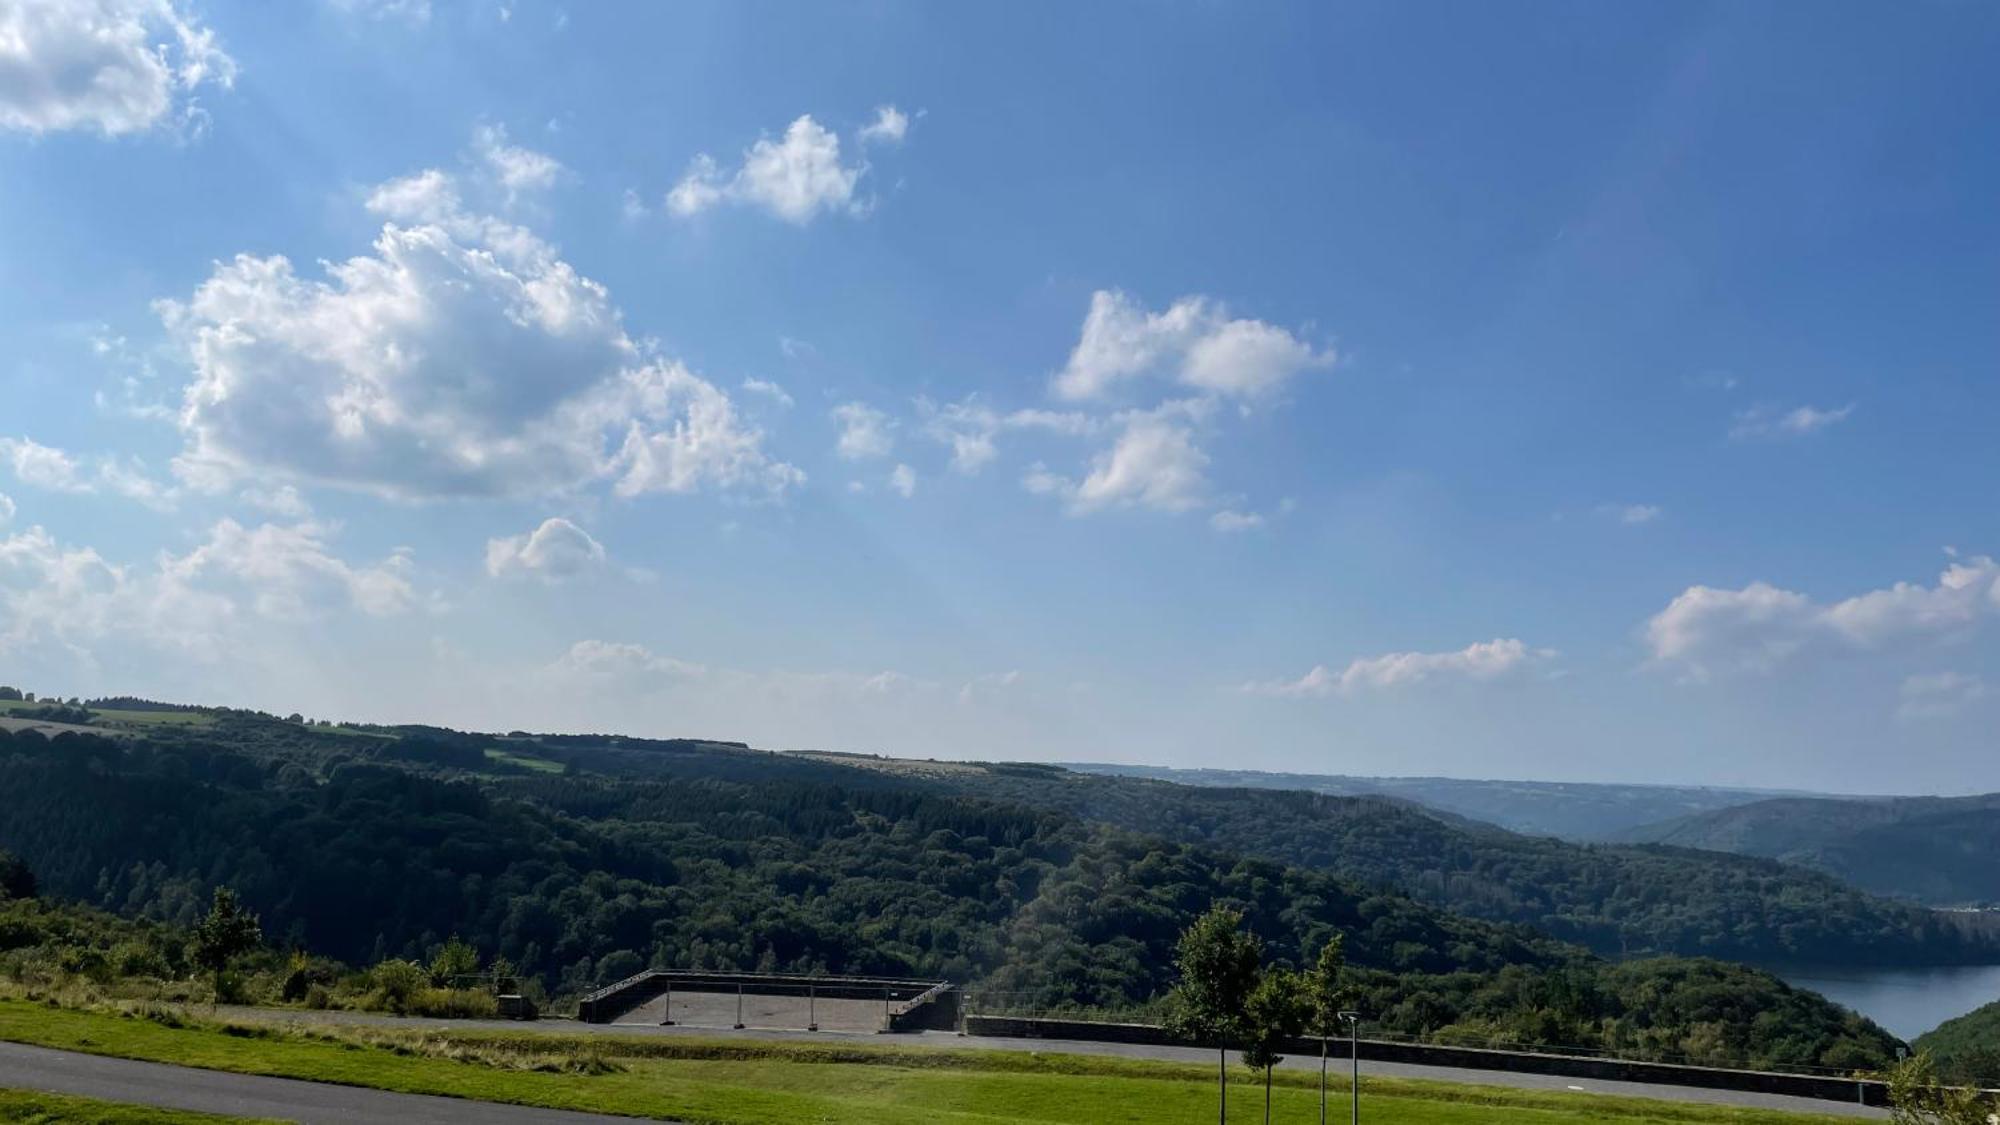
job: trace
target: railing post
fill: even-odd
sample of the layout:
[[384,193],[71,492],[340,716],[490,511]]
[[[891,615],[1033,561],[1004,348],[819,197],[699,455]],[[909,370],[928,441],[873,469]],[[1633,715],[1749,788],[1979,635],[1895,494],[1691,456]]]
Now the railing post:
[[665,1002],[661,1026],[672,1026],[674,1022],[671,1017],[672,989],[670,979],[666,985],[665,994]]
[[740,981],[737,990],[737,1010],[734,1028],[739,1030],[745,1027],[743,1014],[744,998],[744,986]]
[[807,1030],[814,1032],[818,1031],[819,1027],[816,1020],[816,984],[809,981],[809,1022]]
[[883,987],[883,1032],[891,1031],[891,1016],[890,1012],[891,1002],[891,989],[887,986]]

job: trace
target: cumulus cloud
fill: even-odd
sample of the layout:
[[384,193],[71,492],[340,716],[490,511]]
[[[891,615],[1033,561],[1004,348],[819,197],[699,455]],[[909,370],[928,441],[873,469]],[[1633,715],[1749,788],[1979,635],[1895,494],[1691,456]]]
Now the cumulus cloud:
[[1910,675],[1903,680],[1899,693],[1898,717],[1906,719],[1924,719],[1947,718],[1960,712],[1988,695],[1987,685],[1980,678],[1963,673],[1947,671],[1935,673]]
[[790,223],[804,225],[823,212],[864,213],[867,206],[856,199],[856,189],[867,165],[842,163],[839,137],[805,114],[792,122],[781,139],[761,138],[745,151],[741,165],[728,173],[707,153],[696,156],[685,175],[665,197],[666,208],[676,216],[691,216],[726,203],[754,206]]
[[5,526],[11,522],[17,510],[14,501],[4,493],[0,493],[0,526]]
[[91,547],[62,544],[39,525],[0,539],[0,654],[51,644],[87,659],[96,645],[138,646],[212,661],[232,650],[244,625],[257,619],[296,624],[350,610],[373,617],[403,614],[418,605],[409,553],[398,550],[376,564],[351,564],[331,552],[331,528],[313,523],[248,527],[226,518],[211,526],[204,541],[183,555],[161,552],[150,567],[113,564]]
[[548,155],[510,143],[504,125],[483,125],[475,130],[474,149],[486,171],[511,203],[526,194],[545,190],[553,186],[565,171],[561,163]]
[[974,396],[954,403],[940,405],[925,397],[915,400],[925,436],[950,447],[952,470],[966,474],[976,474],[998,455],[998,436],[1004,431],[1034,430],[1073,436],[1095,433],[1100,427],[1098,420],[1082,413],[1027,409],[1001,413]]
[[1716,672],[1765,671],[1808,649],[1871,650],[1899,640],[1941,636],[1971,628],[2000,613],[2000,565],[1983,556],[1950,563],[1933,586],[1903,582],[1829,603],[1759,581],[1738,589],[1690,586],[1645,624],[1645,638],[1655,662],[1681,668],[1690,678],[1703,679]]
[[1787,409],[1766,405],[1754,407],[1738,412],[1730,430],[1730,437],[1740,440],[1760,438],[1801,436],[1822,430],[1846,419],[1855,409],[1854,403],[1835,409],[1823,409],[1808,405]]
[[899,144],[906,138],[911,119],[893,105],[885,105],[877,108],[874,120],[859,131],[858,136],[863,143],[880,143]]
[[1201,410],[1184,403],[1169,403],[1150,411],[1129,412],[1118,417],[1122,428],[1110,447],[1094,456],[1087,473],[1079,482],[1056,475],[1038,463],[1022,480],[1029,492],[1063,497],[1070,514],[1079,515],[1111,508],[1137,507],[1166,512],[1183,512],[1209,504],[1212,492],[1205,472],[1211,458],[1199,447],[1187,418]]
[[6,465],[19,482],[43,489],[74,494],[109,494],[121,496],[157,508],[170,508],[176,499],[176,489],[149,476],[142,465],[109,457],[98,457],[87,466],[63,450],[25,438],[0,438],[0,464]]
[[847,402],[835,407],[830,413],[841,427],[835,450],[845,460],[865,460],[887,456],[894,449],[891,431],[895,424],[886,413],[859,402]]
[[891,489],[906,499],[913,497],[917,484],[917,479],[914,471],[909,465],[898,463],[889,475],[888,482]]
[[766,397],[779,406],[785,408],[790,408],[795,404],[792,396],[780,385],[771,381],[754,378],[746,378],[741,385],[745,392]]
[[1223,508],[1210,516],[1210,525],[1215,531],[1227,533],[1254,530],[1265,525],[1266,519],[1262,514],[1253,512],[1242,512]]
[[1079,340],[1052,386],[1057,397],[1078,400],[1102,397],[1121,384],[1147,375],[1168,378],[1201,392],[1243,398],[1267,395],[1304,370],[1332,365],[1336,357],[1331,349],[1317,350],[1287,330],[1261,321],[1231,318],[1223,306],[1205,297],[1184,297],[1162,312],[1149,312],[1124,293],[1112,290],[1094,292]]
[[1240,688],[1246,694],[1292,698],[1321,697],[1404,687],[1443,677],[1480,681],[1497,679],[1538,660],[1548,659],[1554,655],[1550,650],[1531,650],[1519,639],[1499,638],[1450,652],[1399,652],[1355,659],[1339,672],[1320,664],[1298,679],[1250,682]]
[[187,125],[202,120],[192,94],[203,85],[231,86],[236,64],[218,45],[214,32],[200,23],[179,0],[13,0],[0,6],[0,128],[36,133],[79,130],[114,136],[142,132],[164,124]]
[[657,655],[641,644],[592,640],[577,641],[547,668],[560,678],[629,681],[636,678],[693,679],[702,677],[707,670],[701,665]]
[[485,563],[488,574],[495,577],[514,575],[533,575],[554,583],[577,577],[601,567],[607,559],[604,547],[584,530],[567,519],[551,516],[530,533],[488,540]]
[[803,479],[799,471],[764,454],[761,432],[741,420],[724,392],[629,337],[605,287],[581,274],[526,228],[465,210],[453,177],[431,170],[383,185],[369,199],[369,208],[388,219],[369,253],[325,266],[325,279],[301,277],[285,257],[242,254],[220,264],[186,301],[160,302],[163,317],[194,363],[178,419],[188,446],[176,466],[185,478],[210,488],[264,473],[403,498],[546,495],[609,480],[620,495],[715,487],[772,496]]

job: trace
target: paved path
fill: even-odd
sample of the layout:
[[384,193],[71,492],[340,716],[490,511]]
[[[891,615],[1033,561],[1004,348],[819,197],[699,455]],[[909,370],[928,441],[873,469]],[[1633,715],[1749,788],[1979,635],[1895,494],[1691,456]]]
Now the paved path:
[[[268,1009],[225,1008],[226,1016],[272,1022],[309,1022],[436,1029],[527,1031],[810,1041],[949,1049],[1015,1050],[1044,1053],[1096,1055],[1214,1065],[1214,1052],[1203,1049],[1064,1040],[966,1036],[943,1032],[886,1035],[753,1027],[739,1032],[725,1027],[660,1026],[637,1022],[604,1025],[552,1020],[531,1024],[506,1021],[420,1019],[341,1011],[306,1012]],[[1499,1071],[1489,1071],[1363,1060],[1361,1064],[1365,1099],[1366,1079],[1372,1076],[1410,1078],[1520,1089],[1591,1093],[1692,1103],[1766,1108],[1886,1121],[1887,1111],[1848,1103],[1785,1095]],[[1288,1057],[1279,1067],[1286,1069],[1317,1069],[1318,1058]],[[1334,1068],[1349,1065],[1337,1059]]]
[[631,1125],[632,1118],[541,1109],[181,1067],[0,1042],[0,1087],[80,1095],[110,1101],[239,1116],[289,1120],[311,1125],[347,1125],[358,1122],[395,1122],[399,1125]]

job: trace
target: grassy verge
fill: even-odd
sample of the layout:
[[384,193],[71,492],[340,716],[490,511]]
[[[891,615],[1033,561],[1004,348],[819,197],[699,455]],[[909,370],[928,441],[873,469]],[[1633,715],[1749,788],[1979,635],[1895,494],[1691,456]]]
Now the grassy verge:
[[243,1125],[253,1119],[130,1105],[74,1096],[0,1088],[0,1120],[21,1125]]
[[[888,1047],[527,1033],[447,1033],[348,1027],[292,1028],[208,1023],[167,1010],[122,1014],[78,1011],[18,1000],[0,1000],[0,1039],[208,1068],[511,1103],[730,1125],[771,1125],[801,1121],[952,1125],[1130,1123],[1204,1119],[1214,1111],[1213,1072],[1205,1067],[1091,1056]],[[1368,1120],[1393,1125],[1456,1125],[1503,1120],[1512,1125],[1567,1125],[1582,1122],[1808,1125],[1842,1118],[1429,1082],[1363,1079],[1363,1096]],[[1274,1098],[1275,1120],[1314,1120],[1317,1115],[1317,1075],[1280,1071]],[[1261,1121],[1261,1092],[1247,1071],[1233,1068],[1230,1120]]]

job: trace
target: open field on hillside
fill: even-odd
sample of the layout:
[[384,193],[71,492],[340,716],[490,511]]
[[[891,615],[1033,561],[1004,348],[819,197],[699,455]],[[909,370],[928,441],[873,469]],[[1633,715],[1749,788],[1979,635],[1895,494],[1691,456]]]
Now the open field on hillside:
[[[1037,1053],[651,1038],[583,1037],[529,1032],[468,1034],[323,1028],[312,1031],[224,1025],[163,1008],[147,1014],[76,1011],[23,1000],[0,1000],[0,1040],[223,1070],[519,1104],[733,1125],[774,1125],[779,1122],[990,1123],[997,1119],[1054,1125],[1206,1119],[1214,1105],[1213,1073],[1207,1067]],[[1588,1121],[1643,1125],[1706,1122],[1734,1125],[1808,1125],[1837,1117],[1371,1078],[1362,1085],[1368,1118],[1379,1123],[1458,1125],[1500,1119],[1521,1125],[1560,1125]],[[1317,1115],[1316,1075],[1280,1072],[1274,1102],[1279,1120],[1307,1120]],[[1261,1093],[1249,1071],[1232,1066],[1231,1120],[1261,1120]]]
[[[136,727],[178,725],[210,725],[215,720],[211,714],[194,711],[100,709],[92,708],[93,713],[99,722]],[[33,703],[11,700],[0,701],[0,719],[11,712],[34,709],[51,705],[48,701]],[[95,729],[54,723],[44,724],[39,722],[26,725],[44,725],[68,729]]]

